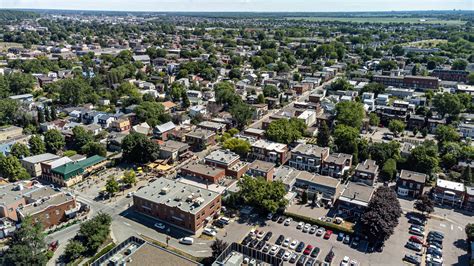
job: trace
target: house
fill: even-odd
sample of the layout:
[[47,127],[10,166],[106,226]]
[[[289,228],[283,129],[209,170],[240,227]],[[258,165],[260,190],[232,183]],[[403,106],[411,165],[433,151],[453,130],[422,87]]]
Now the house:
[[189,109],[189,115],[190,117],[203,116],[207,114],[207,108],[205,106],[201,105],[197,105],[195,106],[191,106]]
[[116,120],[116,118],[107,114],[103,114],[98,117],[98,123],[101,127],[105,129],[110,127],[112,124],[112,122]]
[[138,133],[143,135],[147,136],[152,133],[152,128],[149,126],[147,122],[143,122],[143,123],[136,125],[132,127],[132,132]]
[[373,186],[365,184],[366,183],[349,182],[337,200],[336,204],[337,208],[338,216],[346,218],[358,218],[362,216],[365,212],[371,199],[375,189]]
[[160,158],[163,159],[169,160],[171,162],[175,162],[179,160],[181,155],[185,153],[189,150],[189,146],[188,144],[177,141],[172,140],[168,140],[166,141],[160,145]]
[[298,144],[295,148],[291,150],[291,157],[289,160],[289,165],[297,169],[311,172],[315,172],[319,173],[320,171],[322,161],[329,156],[329,147],[320,147],[315,145],[309,144]]
[[439,178],[438,177],[435,188],[433,189],[432,193],[434,200],[443,205],[448,205],[455,208],[461,208],[464,203],[465,193],[466,193],[464,184],[462,183],[446,180]]
[[167,112],[171,113],[175,111],[177,105],[174,103],[170,101],[165,101],[167,102],[162,102],[163,107],[164,105],[165,112]]
[[144,64],[145,65],[149,65],[151,61],[150,57],[147,55],[136,55],[132,57],[133,61],[136,62],[140,62]]
[[196,126],[199,128],[210,130],[216,133],[216,134],[220,134],[224,133],[226,129],[226,125],[220,123],[208,121],[204,121],[200,123]]
[[10,139],[14,139],[12,138],[18,137],[23,135],[23,128],[15,126],[7,126],[5,127],[0,127],[0,141],[4,141]]
[[111,126],[114,131],[119,132],[127,131],[131,129],[131,124],[129,119],[124,117],[123,118],[119,118],[116,120],[112,121],[112,125]]
[[466,190],[464,202],[464,208],[465,210],[473,212],[474,210],[474,186],[465,186]]
[[248,171],[248,164],[240,161],[240,156],[228,150],[215,150],[205,157],[205,164],[210,166],[222,168],[226,170],[226,175],[234,177],[239,178]]
[[326,157],[322,162],[321,174],[326,175],[333,177],[338,178],[342,177],[349,170],[352,165],[352,155],[341,153],[335,153]]
[[316,174],[305,171],[301,171],[297,170],[299,172],[296,176],[295,185],[295,190],[305,191],[307,194],[309,199],[317,204],[328,205],[330,206],[334,204],[342,188],[342,186],[339,179],[333,178],[328,176]]
[[464,138],[473,138],[474,136],[474,124],[461,123],[458,127],[461,134]]
[[273,181],[273,177],[275,170],[275,164],[270,162],[267,162],[259,160],[254,160],[249,166],[249,168],[247,172],[247,175],[254,177],[263,177],[268,181]]
[[159,125],[155,126],[154,132],[153,132],[156,137],[162,140],[167,140],[169,137],[169,135],[174,133],[176,128],[176,126],[173,122],[169,121],[169,122]]
[[15,143],[19,143],[27,145],[31,135],[18,135],[20,136],[11,137],[7,139],[0,141],[0,153],[6,156],[10,153],[11,149],[11,148]]
[[372,187],[377,180],[379,167],[376,162],[376,161],[368,159],[363,162],[364,163],[359,163],[356,168],[353,177],[352,177],[354,181],[364,183]]
[[27,200],[24,196],[40,188],[42,185],[28,181],[21,181],[14,183],[9,183],[5,185],[1,185],[0,188],[1,201],[0,202],[0,218],[7,218],[13,221],[20,221],[17,212],[17,208],[28,204]]
[[216,141],[216,133],[212,131],[206,129],[198,128],[193,131],[186,134],[185,135],[185,141],[190,145],[193,150],[202,150],[206,149],[206,147],[210,145],[214,145]]
[[397,189],[397,194],[402,197],[406,197],[417,198],[423,194],[423,190],[427,179],[427,175],[422,173],[415,172],[407,170],[401,170],[400,175],[399,175],[396,183]]
[[84,176],[89,174],[99,169],[105,168],[106,158],[96,155],[95,155],[84,160],[78,161],[69,162],[57,167],[51,169],[51,182],[60,186],[64,186],[68,187],[78,183],[82,181]]
[[27,170],[31,177],[35,177],[40,176],[42,172],[41,169],[41,163],[46,162],[48,162],[60,158],[60,157],[54,154],[48,153],[43,153],[45,154],[41,154],[28,157],[22,159],[21,162],[22,166]]
[[261,139],[256,141],[251,144],[251,148],[250,157],[254,159],[263,160],[263,161],[272,162],[278,165],[284,165],[288,159],[289,155],[289,150],[287,145],[285,144],[268,141]]

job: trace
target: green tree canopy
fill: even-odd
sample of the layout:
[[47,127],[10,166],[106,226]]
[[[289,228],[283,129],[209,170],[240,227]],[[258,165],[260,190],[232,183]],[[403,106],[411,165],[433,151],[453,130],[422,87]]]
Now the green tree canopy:
[[229,110],[232,115],[232,117],[236,120],[238,128],[243,129],[252,119],[254,110],[255,110],[253,107],[245,103],[240,103],[233,105],[230,110]]
[[46,148],[45,144],[43,140],[40,136],[36,135],[34,135],[30,138],[29,143],[30,149],[32,154],[35,155],[41,154],[46,152]]
[[225,140],[223,144],[223,149],[228,149],[242,156],[246,156],[250,150],[251,146],[249,142],[243,139],[234,138],[230,138],[226,140]]
[[245,203],[251,206],[255,206],[263,211],[274,213],[280,208],[286,207],[287,202],[284,198],[286,191],[285,186],[281,181],[268,182],[264,179],[260,177],[258,178],[253,178],[248,176],[244,176],[239,182],[240,191],[238,193]]
[[324,120],[321,124],[320,128],[318,130],[317,141],[317,145],[321,147],[329,147],[330,141],[330,131],[328,126]]
[[336,126],[336,127],[333,134],[334,142],[334,143],[337,147],[337,151],[349,154],[354,154],[355,151],[356,153],[357,146],[359,139],[359,131],[355,128],[341,124],[341,125]]
[[10,155],[11,155],[19,159],[21,159],[30,156],[30,151],[27,145],[26,145],[22,143],[17,143],[13,144],[10,151]]
[[9,178],[7,179],[11,182],[15,182],[15,181],[28,179],[31,177],[30,176],[26,170],[21,164],[18,158],[11,155],[7,156],[4,156],[4,155],[0,153],[0,174],[5,178]]
[[61,133],[61,132],[55,129],[51,129],[53,130],[49,130],[45,133],[44,137],[46,148],[47,151],[55,154],[59,151],[63,149],[65,145],[65,141],[64,137]]
[[357,102],[349,101],[345,101],[337,104],[336,107],[336,119],[338,124],[341,125],[341,124],[359,129],[362,127],[362,123],[365,116],[365,111],[362,104]]
[[288,119],[279,119],[271,122],[266,130],[266,134],[267,138],[271,140],[276,142],[288,144],[293,142],[301,138],[303,134],[306,129],[306,125],[302,120],[295,118]]
[[405,123],[401,121],[396,119],[392,119],[391,121],[390,119],[389,125],[388,127],[391,132],[396,136],[397,136],[401,133],[402,133],[405,128]]
[[141,134],[137,133],[132,133],[127,135],[122,142],[123,155],[122,157],[126,160],[130,162],[145,163],[158,159],[159,153],[159,145],[149,139],[145,136]]

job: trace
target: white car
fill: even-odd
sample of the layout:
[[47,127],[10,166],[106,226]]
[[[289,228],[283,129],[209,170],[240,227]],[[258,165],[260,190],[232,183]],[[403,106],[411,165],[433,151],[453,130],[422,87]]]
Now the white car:
[[187,245],[192,245],[194,243],[194,239],[190,237],[184,237],[180,239],[179,238],[179,243]]
[[343,260],[341,261],[340,266],[349,266],[350,258],[348,256],[344,256]]
[[317,236],[320,236],[324,234],[325,230],[324,228],[319,228],[316,233]]
[[291,252],[287,251],[286,251],[283,256],[282,258],[284,261],[288,261],[290,258],[292,254]]
[[317,230],[317,226],[312,226],[309,231],[310,234],[315,234]]
[[273,246],[272,246],[269,252],[270,255],[276,255],[279,249],[279,246],[275,245]]
[[217,232],[214,229],[210,228],[204,228],[203,230],[203,234],[210,236],[216,236]]
[[289,246],[290,249],[295,249],[299,243],[299,241],[297,240],[293,240]]
[[156,223],[155,222],[154,227],[161,230],[163,230],[167,227],[162,223]]
[[264,237],[265,233],[263,230],[259,231],[257,234],[257,238],[261,239],[262,238]]
[[309,224],[305,224],[302,231],[306,233],[307,231],[308,233],[311,227],[311,225]]
[[304,223],[303,222],[299,222],[297,226],[297,229],[302,229],[304,225]]
[[442,264],[443,263],[443,259],[442,258],[438,258],[434,257],[429,254],[426,257],[426,261],[429,262],[440,264]]
[[288,218],[284,221],[284,225],[286,226],[289,226],[292,221],[292,218]]
[[273,214],[271,213],[270,212],[267,216],[267,219],[270,220],[273,218]]
[[287,238],[283,241],[282,246],[287,247],[288,247],[288,246],[290,243],[290,238]]
[[359,266],[359,264],[357,260],[353,259],[350,261],[350,266]]
[[134,192],[130,192],[128,193],[127,194],[127,198],[133,197],[132,196],[136,193]]

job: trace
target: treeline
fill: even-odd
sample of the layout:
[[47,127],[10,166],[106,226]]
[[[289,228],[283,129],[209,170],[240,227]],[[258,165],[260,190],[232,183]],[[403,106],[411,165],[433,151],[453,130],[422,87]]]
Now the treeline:
[[12,10],[0,10],[0,21],[9,21],[27,19],[31,19],[39,17],[38,13],[26,11]]

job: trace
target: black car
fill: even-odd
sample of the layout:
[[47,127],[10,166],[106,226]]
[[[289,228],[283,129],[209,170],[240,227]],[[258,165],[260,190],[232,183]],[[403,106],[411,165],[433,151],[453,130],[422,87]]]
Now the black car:
[[306,263],[305,266],[314,266],[316,261],[315,260],[314,258],[309,258]]
[[247,236],[243,239],[242,244],[243,245],[245,246],[249,244],[252,239],[252,238],[251,236]]
[[290,258],[289,261],[290,263],[294,263],[296,262],[298,258],[298,254],[297,253],[293,253]]
[[404,256],[404,260],[406,261],[414,264],[417,265],[421,264],[421,257],[415,255],[407,254]]
[[213,223],[213,225],[220,228],[224,228],[226,224],[222,221],[220,220],[215,220]]
[[252,248],[256,247],[257,243],[258,245],[259,240],[255,239],[254,239],[249,243],[248,247]]
[[280,216],[280,215],[275,214],[275,216],[274,214],[271,220],[275,222],[279,220]]
[[427,241],[428,243],[432,243],[433,242],[437,243],[441,245],[443,244],[443,239],[433,236],[428,236]]
[[267,232],[264,237],[263,240],[266,241],[270,240],[270,239],[272,236],[273,235],[272,232]]
[[296,264],[298,266],[303,266],[307,258],[305,255],[301,255],[298,260]]
[[263,240],[262,240],[260,241],[259,241],[257,245],[255,247],[256,250],[261,250],[265,244],[267,242]]
[[424,222],[426,221],[416,217],[410,217],[409,222],[410,223],[417,225],[424,226],[426,222]]
[[283,235],[280,235],[276,241],[275,242],[276,245],[281,245],[284,240],[285,239]]
[[320,252],[320,248],[316,247],[315,247],[311,253],[310,255],[311,257],[316,258],[318,257]]
[[296,252],[300,252],[304,249],[305,245],[305,244],[304,242],[300,242],[296,248],[295,249]]
[[331,263],[334,258],[335,255],[333,251],[331,251],[326,255],[325,260],[326,262]]
[[277,223],[283,223],[286,218],[285,216],[280,216],[278,219]]
[[282,258],[282,257],[286,251],[285,249],[281,248],[276,255],[277,258]]
[[430,231],[428,234],[428,236],[433,236],[439,238],[444,239],[444,234],[438,231]]

